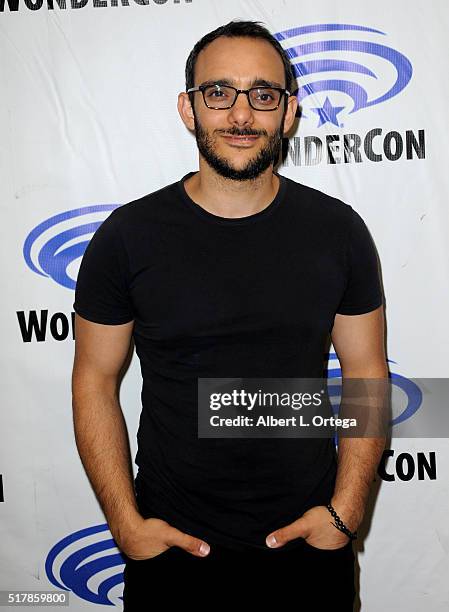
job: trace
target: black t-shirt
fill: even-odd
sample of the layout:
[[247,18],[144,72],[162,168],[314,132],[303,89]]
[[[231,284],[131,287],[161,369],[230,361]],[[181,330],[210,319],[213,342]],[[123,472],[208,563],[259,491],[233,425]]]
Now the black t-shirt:
[[[161,518],[193,536],[237,549],[267,549],[265,538],[270,532],[293,521],[310,507],[328,503],[334,491],[337,462],[336,450],[332,438],[198,438],[197,378],[280,377],[324,377],[324,350],[336,313],[351,315],[366,313],[383,304],[375,248],[363,219],[350,205],[279,175],[280,185],[275,199],[262,211],[242,218],[224,218],[208,212],[189,197],[182,183],[194,173],[190,172],[179,181],[115,209],[96,231],[86,250],[79,271],[73,310],[92,322],[115,325],[134,320],[133,336],[143,378],[142,403],[138,434],[136,490],[146,515]],[[297,538],[285,546],[294,547],[302,540]]]

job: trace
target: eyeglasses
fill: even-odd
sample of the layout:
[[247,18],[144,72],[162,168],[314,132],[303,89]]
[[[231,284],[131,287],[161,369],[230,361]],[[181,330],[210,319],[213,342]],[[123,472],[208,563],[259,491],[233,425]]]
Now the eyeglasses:
[[254,110],[263,111],[273,111],[278,108],[284,96],[290,96],[290,92],[286,89],[274,87],[255,87],[245,90],[237,89],[231,86],[224,86],[216,84],[210,85],[202,85],[188,89],[186,93],[191,93],[201,91],[205,104],[209,109],[220,110],[230,109],[235,103],[239,94],[243,93],[247,96],[249,104]]

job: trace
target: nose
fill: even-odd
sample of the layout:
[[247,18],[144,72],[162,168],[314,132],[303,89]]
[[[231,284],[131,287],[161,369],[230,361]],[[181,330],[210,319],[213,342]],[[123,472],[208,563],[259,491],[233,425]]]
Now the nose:
[[244,93],[240,92],[237,96],[235,103],[229,111],[228,117],[230,122],[234,124],[243,125],[252,124],[254,120],[253,110],[250,105],[247,95]]

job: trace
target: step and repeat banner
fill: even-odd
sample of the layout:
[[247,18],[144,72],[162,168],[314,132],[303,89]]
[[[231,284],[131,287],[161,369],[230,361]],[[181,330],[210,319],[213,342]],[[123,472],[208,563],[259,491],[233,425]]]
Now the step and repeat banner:
[[[279,173],[344,200],[360,213],[371,232],[379,254],[385,297],[388,359],[393,382],[404,398],[374,484],[360,538],[355,542],[361,611],[441,612],[449,610],[449,451],[446,433],[424,438],[416,426],[414,437],[395,436],[395,426],[422,416],[425,405],[418,378],[448,378],[449,221],[446,123],[449,88],[447,74],[449,7],[443,0],[363,3],[352,0],[299,3],[291,0],[0,0],[0,192],[3,274],[1,333],[3,337],[0,434],[0,591],[65,593],[73,610],[87,610],[110,604],[122,609],[123,562],[81,464],[74,440],[70,387],[74,348],[74,292],[80,260],[93,233],[115,208],[174,181],[198,167],[196,141],[181,122],[176,108],[177,94],[185,88],[184,63],[194,43],[206,33],[233,19],[261,20],[288,50],[295,69],[302,115],[284,143],[284,157]],[[135,354],[120,391],[134,460],[140,408],[141,375]],[[331,345],[328,367],[330,377],[339,375],[339,363]]]

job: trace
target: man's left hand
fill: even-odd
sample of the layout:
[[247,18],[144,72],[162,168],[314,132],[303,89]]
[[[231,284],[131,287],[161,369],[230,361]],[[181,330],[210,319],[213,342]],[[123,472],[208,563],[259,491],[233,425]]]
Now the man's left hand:
[[[334,521],[333,517],[325,506],[314,506],[307,511],[299,518],[292,523],[273,532],[266,537],[266,545],[272,548],[279,548],[288,542],[299,537],[304,538],[308,545],[321,549],[337,549],[346,545],[350,538],[345,534],[333,525]],[[275,537],[275,542],[271,543],[270,538]]]

